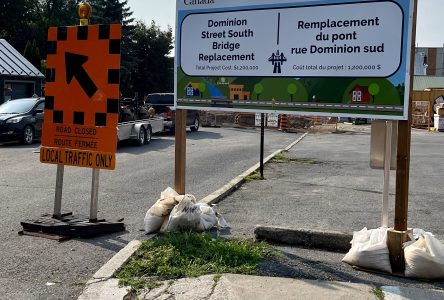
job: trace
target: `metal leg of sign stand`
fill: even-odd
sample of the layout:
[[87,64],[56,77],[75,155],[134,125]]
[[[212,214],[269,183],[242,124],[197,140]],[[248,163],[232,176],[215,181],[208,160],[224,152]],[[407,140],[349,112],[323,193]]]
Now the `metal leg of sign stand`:
[[61,206],[63,190],[64,169],[64,165],[57,165],[56,184],[55,192],[54,209],[53,218],[58,219],[60,219],[62,215],[61,212]]
[[92,182],[91,197],[90,212],[90,216],[89,220],[92,224],[93,223],[97,222],[98,204],[98,200],[99,180],[100,170],[98,169],[93,169],[92,174]]
[[61,213],[61,204],[63,184],[64,169],[64,165],[58,165],[57,172],[54,214],[45,214],[36,219],[28,220],[21,222],[23,229],[19,234],[40,237],[60,241],[60,242],[74,237],[89,238],[106,234],[124,231],[125,226],[121,219],[117,222],[109,222],[97,219],[98,205],[99,175],[99,169],[93,169],[92,174],[92,185],[91,198],[90,215],[89,219],[85,216],[76,216],[71,213]]
[[384,161],[384,178],[383,199],[383,203],[382,218],[381,227],[388,227],[388,203],[389,193],[390,171],[391,166],[392,136],[392,121],[387,121],[386,124],[385,148]]

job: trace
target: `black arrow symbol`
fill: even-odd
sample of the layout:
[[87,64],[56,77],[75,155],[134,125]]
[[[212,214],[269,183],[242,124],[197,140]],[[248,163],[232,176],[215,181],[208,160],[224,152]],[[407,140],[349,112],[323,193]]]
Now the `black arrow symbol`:
[[88,61],[88,57],[82,55],[66,52],[65,56],[66,76],[67,82],[69,85],[74,77],[75,77],[79,83],[82,88],[88,96],[90,98],[96,93],[98,89],[97,87],[84,69],[83,64]]

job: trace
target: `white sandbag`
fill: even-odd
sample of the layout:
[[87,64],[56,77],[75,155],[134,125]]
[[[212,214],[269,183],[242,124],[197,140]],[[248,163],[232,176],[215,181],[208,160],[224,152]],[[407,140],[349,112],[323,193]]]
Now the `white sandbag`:
[[167,226],[164,231],[171,232],[186,230],[196,230],[200,223],[200,215],[201,215],[199,207],[194,204],[196,200],[194,196],[190,195],[183,195],[174,197],[180,202],[173,208],[170,214]]
[[210,230],[216,226],[218,225],[218,218],[213,208],[206,204],[202,203],[195,204],[198,208],[200,212],[200,222],[197,231],[201,232],[205,231]]
[[156,201],[156,202],[147,212],[144,219],[144,229],[146,234],[157,232],[161,229],[162,224],[167,217],[175,206],[176,206],[178,202],[175,197],[179,196],[177,192],[175,192],[172,188],[168,187],[168,188],[164,190],[161,194],[161,198]]
[[439,242],[431,233],[423,233],[416,242],[408,246],[404,250],[405,261],[406,263],[405,276],[424,279],[444,279],[444,245]]
[[175,190],[170,187],[169,187],[162,192],[161,193],[161,197],[159,198],[163,199],[172,197],[173,198],[177,196],[179,196],[179,195]]
[[377,229],[368,230],[365,228],[358,232],[354,232],[352,241],[351,242],[352,246],[349,252],[345,256],[342,261],[354,266],[383,271],[385,272],[392,273],[392,271],[387,243],[387,228],[382,227]]
[[169,217],[168,222],[164,222],[161,228],[160,232],[168,232],[184,230],[188,230],[201,232],[210,230],[214,228],[224,228],[229,227],[226,221],[220,214],[216,213],[212,207],[207,204],[201,203],[195,204],[195,198],[191,195],[185,195],[179,202],[179,204],[174,208]]
[[163,221],[164,223],[164,219],[165,218],[152,215],[151,215],[147,213],[144,219],[144,230],[146,234],[148,234],[156,232],[161,228]]

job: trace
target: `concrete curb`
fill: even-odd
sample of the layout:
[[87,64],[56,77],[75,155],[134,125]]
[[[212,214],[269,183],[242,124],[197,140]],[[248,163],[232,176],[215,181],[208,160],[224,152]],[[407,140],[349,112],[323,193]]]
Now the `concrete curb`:
[[[260,163],[257,163],[246,171],[237,176],[221,188],[212,193],[199,201],[199,202],[208,204],[209,205],[218,203],[232,192],[241,186],[244,182],[246,177],[250,175],[256,171],[260,168]],[[272,159],[278,154],[284,151],[288,151],[297,144],[304,138],[306,137],[308,133],[306,133],[292,143],[284,149],[280,149],[276,151],[264,159],[264,164],[268,162]]]
[[282,227],[261,226],[257,226],[254,231],[256,239],[291,245],[302,246],[310,248],[316,248],[325,250],[346,252],[351,248],[350,241],[354,238],[352,234],[330,231],[320,231],[301,229],[297,229]]
[[[125,247],[116,254],[95,273],[92,278],[87,283],[82,293],[78,298],[78,300],[82,300],[95,299],[95,300],[104,299],[108,300],[113,299],[120,299],[127,294],[127,289],[118,287],[118,280],[112,278],[114,274],[134,253],[141,246],[141,241],[137,240],[133,240]],[[259,162],[246,171],[237,176],[221,188],[199,201],[205,203],[212,205],[220,201],[241,185],[244,181],[245,177],[253,173],[259,169],[260,165]],[[287,151],[293,147],[303,139],[308,133],[307,132],[284,149],[279,149],[264,159],[264,163],[266,163],[279,153],[283,151]]]
[[123,264],[127,262],[134,253],[141,245],[141,241],[137,240],[134,240],[130,242],[99,269],[87,283],[82,293],[78,298],[78,300],[98,299],[122,299],[127,294],[127,290],[124,288],[119,288],[117,279],[112,278],[114,274]]

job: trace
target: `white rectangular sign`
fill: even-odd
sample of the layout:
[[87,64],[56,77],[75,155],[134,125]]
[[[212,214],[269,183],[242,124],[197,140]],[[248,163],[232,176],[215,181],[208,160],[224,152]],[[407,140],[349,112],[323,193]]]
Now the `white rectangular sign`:
[[275,112],[295,114],[384,118],[389,119],[408,119],[407,108],[409,88],[409,73],[413,8],[412,0],[361,1],[341,0],[276,0],[186,0],[178,2],[177,10],[176,61],[176,84],[177,106],[183,108],[207,109],[212,108],[234,111],[250,111]]

